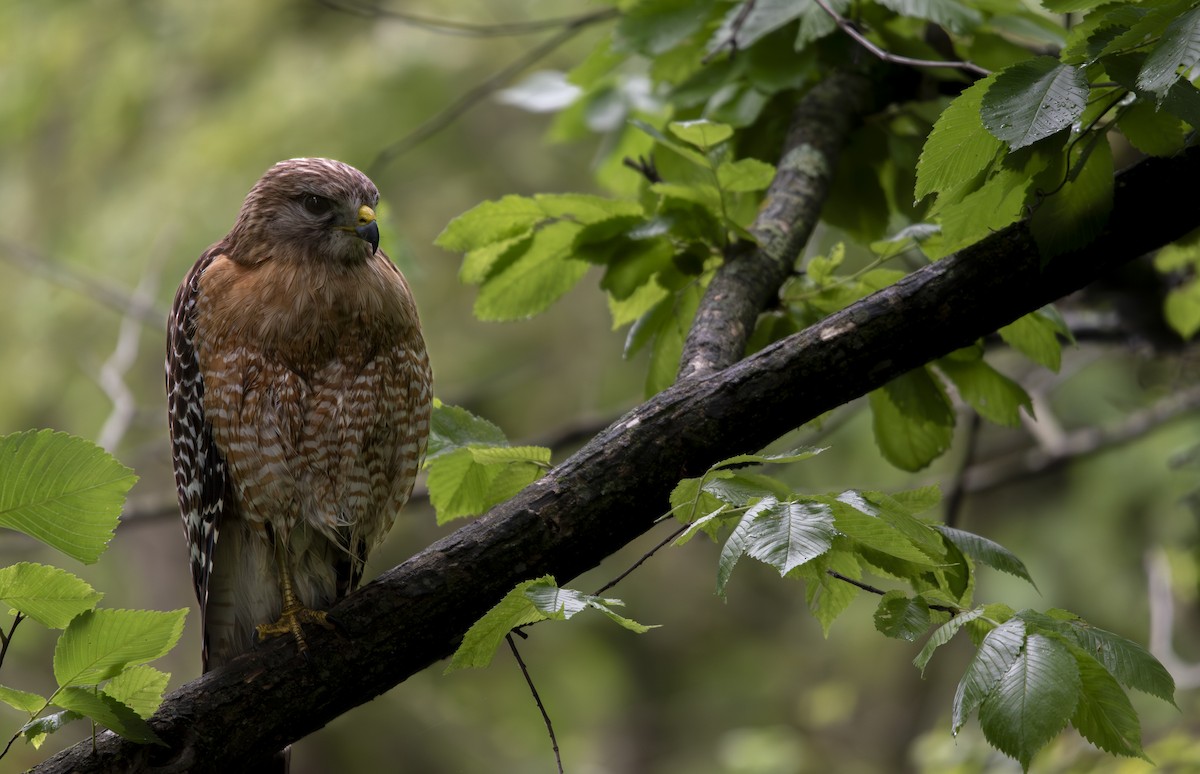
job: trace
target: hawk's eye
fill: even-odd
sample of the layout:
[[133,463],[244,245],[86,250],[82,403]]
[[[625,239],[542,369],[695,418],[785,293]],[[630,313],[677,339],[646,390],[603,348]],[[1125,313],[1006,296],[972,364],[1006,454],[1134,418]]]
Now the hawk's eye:
[[317,216],[328,214],[333,208],[333,204],[329,199],[313,194],[307,194],[303,196],[302,203],[305,209],[310,213]]

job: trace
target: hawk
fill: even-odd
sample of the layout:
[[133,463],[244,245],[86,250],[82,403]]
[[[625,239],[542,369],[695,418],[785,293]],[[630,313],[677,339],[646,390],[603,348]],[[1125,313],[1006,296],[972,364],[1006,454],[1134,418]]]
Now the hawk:
[[174,474],[202,622],[203,668],[207,672],[250,648],[257,638],[290,633],[304,652],[303,624],[328,624],[323,611],[358,586],[368,554],[382,541],[411,492],[430,429],[431,374],[414,301],[404,276],[378,247],[377,188],[363,173],[341,161],[303,157],[277,163],[250,189],[231,232],[203,253],[178,288],[169,320],[166,374]]

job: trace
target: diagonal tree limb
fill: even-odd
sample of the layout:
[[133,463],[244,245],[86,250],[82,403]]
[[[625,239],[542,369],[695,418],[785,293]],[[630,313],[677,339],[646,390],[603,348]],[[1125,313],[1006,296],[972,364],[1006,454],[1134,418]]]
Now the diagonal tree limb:
[[884,78],[839,70],[813,87],[795,107],[774,180],[768,190],[763,208],[750,229],[760,246],[734,251],[713,277],[703,297],[681,355],[679,378],[710,374],[741,359],[760,312],[771,305],[812,234],[831,185],[842,146],[850,133],[866,116],[879,111],[898,98],[892,89],[907,72],[892,70]]
[[227,771],[256,750],[277,749],[313,731],[451,653],[468,627],[520,581],[550,573],[563,583],[590,568],[651,527],[666,507],[667,495],[681,476],[697,475],[720,458],[761,448],[783,433],[922,364],[968,344],[1011,321],[1093,281],[1108,270],[1178,238],[1200,224],[1200,210],[1190,198],[1176,195],[1173,181],[1200,177],[1200,147],[1170,159],[1150,159],[1118,176],[1111,222],[1090,248],[1053,259],[1044,269],[1026,223],[1019,223],[934,264],[717,374],[684,380],[620,418],[569,459],[515,497],[368,584],[332,610],[343,631],[311,630],[308,659],[297,654],[293,642],[281,637],[172,692],[150,723],[169,747],[139,746],[106,733],[57,754],[34,772]]

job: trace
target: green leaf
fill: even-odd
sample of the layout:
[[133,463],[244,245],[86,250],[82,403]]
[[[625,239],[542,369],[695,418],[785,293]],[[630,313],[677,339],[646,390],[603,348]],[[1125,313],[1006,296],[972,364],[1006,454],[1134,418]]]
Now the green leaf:
[[985,611],[981,606],[970,611],[956,615],[936,630],[915,659],[913,663],[920,669],[923,677],[925,668],[937,648],[949,642],[964,625],[982,616]]
[[1041,312],[1033,312],[1000,329],[999,334],[1004,341],[1034,362],[1056,372],[1060,369],[1061,362],[1061,346],[1057,337],[1059,330],[1058,324]]
[[[918,541],[929,545],[931,541],[922,536],[917,537],[912,534],[913,530],[907,525],[901,524],[891,515],[886,515],[866,501],[860,493],[851,490],[840,494],[831,503],[834,515],[834,523],[839,532],[869,548],[923,566],[932,566],[936,563],[927,552],[920,550]],[[936,536],[932,529],[912,517],[906,517],[918,527],[928,532],[930,536]]]
[[431,503],[436,511],[438,524],[443,524],[456,518],[480,514],[511,497],[541,476],[549,459],[549,450],[538,447],[467,446],[441,455],[427,465],[429,471],[427,482]]
[[540,578],[521,582],[469,628],[446,668],[446,673],[465,668],[481,668],[490,664],[498,647],[508,633],[514,628],[547,619],[546,615],[538,609],[526,594],[527,590],[536,585],[556,585],[554,578],[548,575]]
[[910,513],[917,514],[931,509],[940,504],[942,498],[939,486],[935,484],[915,489],[892,493],[892,497]]
[[89,686],[113,677],[128,666],[145,663],[165,655],[177,642],[182,631],[187,609],[164,612],[144,610],[120,610],[98,609],[85,612],[73,619],[58,640],[55,648],[53,666],[55,677],[60,686]]
[[719,555],[716,586],[716,593],[723,598],[728,581],[734,568],[742,556],[748,552],[753,536],[753,523],[755,518],[754,514],[747,512],[740,519],[725,542]]
[[976,82],[956,97],[943,111],[935,123],[925,143],[916,167],[915,197],[919,201],[931,193],[944,191],[971,180],[990,166],[1003,148],[1003,143],[986,131],[981,122],[980,113],[983,96],[994,82],[996,76],[989,76]]
[[923,468],[943,453],[951,443],[955,418],[952,407],[941,385],[923,366],[897,378],[869,394],[869,403],[872,409],[874,436],[881,453],[890,463],[903,470],[914,472]]
[[119,673],[104,686],[103,692],[133,710],[142,718],[149,718],[158,708],[161,703],[164,692],[170,679],[170,674],[146,665],[131,666]]
[[984,418],[996,424],[1014,427],[1020,424],[1020,409],[1024,408],[1032,417],[1032,406],[1030,398],[1021,386],[996,370],[982,359],[965,361],[947,358],[937,361],[937,368],[949,378],[962,398]]
[[809,501],[779,501],[772,497],[761,501],[747,511],[746,516],[751,519],[749,534],[745,551],[750,556],[776,568],[782,576],[797,567],[829,550],[835,533],[832,509],[826,504]]
[[1071,126],[1082,114],[1086,107],[1089,90],[1087,78],[1081,70],[1061,63],[1053,57],[1041,56],[1014,65],[997,74],[994,82],[984,95],[981,108],[981,116],[984,126],[998,139],[1008,144],[1011,150],[1025,147]]
[[485,321],[498,321],[528,318],[540,313],[576,285],[588,270],[590,263],[573,257],[574,239],[582,226],[565,220],[552,223],[538,230],[511,262],[497,266],[481,287],[474,306],[475,317]]
[[688,121],[679,121],[668,123],[668,129],[679,139],[706,152],[713,147],[727,140],[733,136],[733,128],[727,125],[703,119]]
[[748,158],[723,164],[717,168],[718,182],[723,190],[733,193],[757,191],[767,189],[773,180],[776,171],[773,165],[755,159]]
[[788,464],[809,459],[825,451],[827,447],[803,446],[777,453],[768,453],[742,454],[729,457],[714,464],[711,469],[715,470],[730,467],[751,464]]
[[1170,674],[1160,662],[1139,644],[1113,633],[1093,626],[1066,611],[1052,611],[1047,612],[1063,621],[1063,626],[1055,631],[1067,634],[1088,654],[1099,661],[1119,681],[1124,685],[1156,697],[1174,705],[1175,683]]
[[675,47],[704,26],[714,0],[641,0],[623,13],[614,33],[614,50],[621,52],[637,52],[651,56],[662,54]]
[[874,616],[875,628],[887,637],[906,640],[912,642],[922,635],[931,625],[930,611],[927,603],[922,598],[910,598],[900,591],[889,591],[881,599]]
[[976,190],[955,201],[949,201],[942,207],[942,202],[951,198],[951,193],[940,196],[934,208],[941,227],[942,243],[931,252],[931,257],[941,257],[973,243],[1015,222],[1025,215],[1027,197],[1033,180],[1026,170],[1002,168],[994,173]]
[[0,685],[0,701],[14,708],[32,715],[40,711],[47,706],[48,701],[40,695]]
[[999,544],[984,537],[943,525],[933,527],[952,542],[965,554],[976,562],[1015,576],[1026,581],[1036,589],[1037,587],[1024,564],[1017,556]]
[[958,685],[952,706],[952,733],[956,735],[969,717],[993,691],[1020,655],[1025,639],[1025,625],[1022,620],[1014,618],[991,630],[983,640]]
[[435,398],[433,402],[430,431],[426,459],[426,464],[442,455],[464,447],[490,445],[503,446],[508,444],[506,436],[498,426],[462,408],[446,404]]
[[807,4],[791,0],[754,0],[752,6],[747,10],[747,2],[742,2],[731,7],[724,17],[720,26],[709,39],[706,45],[706,52],[710,54],[722,47],[728,47],[736,51],[744,51],[763,37],[793,20],[803,13]]
[[1072,725],[1088,740],[1099,748],[1112,754],[1142,758],[1149,761],[1142,748],[1139,719],[1128,697],[1106,668],[1087,654],[1078,649],[1072,651],[1079,671],[1081,686],[1079,701],[1071,720]]
[[1176,116],[1164,110],[1158,110],[1154,104],[1144,101],[1139,101],[1117,116],[1117,125],[1121,132],[1134,147],[1146,154],[1156,156],[1171,156],[1184,148],[1189,133],[1184,123]]
[[1194,279],[1182,285],[1174,288],[1169,291],[1164,303],[1164,314],[1167,321],[1174,330],[1185,340],[1190,340],[1200,329],[1200,280]]
[[108,453],[86,440],[57,432],[42,430],[22,432],[0,437],[0,525],[24,533],[84,563],[94,563],[105,549],[117,524],[125,496],[137,477]]
[[982,16],[977,10],[952,0],[881,0],[882,5],[905,17],[923,19],[936,23],[960,34],[968,32],[981,24]]
[[644,633],[655,627],[644,625],[620,615],[611,610],[611,606],[624,606],[624,601],[584,594],[576,590],[561,588],[550,584],[536,583],[526,589],[525,594],[539,611],[548,619],[557,620],[567,620],[583,610],[592,609],[598,610],[623,627],[636,633]]
[[76,576],[57,567],[25,562],[0,569],[0,600],[27,616],[52,629],[64,629],[76,615],[93,608],[104,595]]
[[861,580],[862,570],[858,557],[853,553],[834,549],[813,561],[798,568],[796,572],[804,576],[806,583],[806,599],[808,606],[822,626],[823,634],[827,639],[833,621],[844,612],[858,595],[859,588],[828,573],[833,572],[855,580]]
[[69,686],[61,689],[54,698],[54,704],[85,716],[131,741],[143,744],[153,743],[166,746],[145,721],[132,710],[113,697],[91,689]]
[[1109,0],[1042,0],[1042,6],[1053,13],[1066,13],[1089,10],[1109,2]]
[[498,243],[509,242],[525,234],[537,223],[546,217],[543,209],[533,198],[509,195],[495,201],[485,201],[451,221],[435,240],[436,245],[447,250],[464,253]]
[[20,731],[30,745],[37,749],[41,746],[47,736],[59,730],[68,723],[83,718],[82,714],[69,710],[64,711],[33,719],[22,727]]
[[1179,79],[1178,71],[1181,67],[1187,72],[1200,60],[1200,8],[1195,8],[1171,21],[1157,44],[1149,54],[1139,74],[1137,84],[1139,88],[1149,92],[1162,93]]
[[1088,245],[1100,234],[1112,208],[1114,184],[1114,163],[1111,148],[1104,133],[1077,142],[1068,156],[1070,166],[1057,191],[1052,191],[1035,207],[1030,223],[1030,228],[1044,260]]
[[984,699],[979,710],[980,725],[988,741],[998,749],[1017,760],[1027,770],[1033,755],[1062,730],[1075,712],[1081,688],[1079,671],[1074,658],[1065,645],[1054,639],[1040,634],[1029,634],[1025,639],[1024,648],[995,687]]

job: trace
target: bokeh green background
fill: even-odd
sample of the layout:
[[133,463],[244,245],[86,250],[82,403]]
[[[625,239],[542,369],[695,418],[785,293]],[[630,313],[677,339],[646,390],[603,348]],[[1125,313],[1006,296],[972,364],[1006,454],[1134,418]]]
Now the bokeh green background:
[[[141,477],[130,498],[131,517],[97,566],[79,567],[12,533],[0,534],[0,564],[26,559],[64,565],[106,592],[107,607],[194,608],[183,541],[174,509],[162,387],[163,321],[176,285],[200,251],[227,231],[248,187],[274,161],[303,154],[336,157],[367,170],[379,153],[531,47],[539,37],[479,38],[439,35],[398,23],[349,15],[306,0],[105,2],[6,0],[0,11],[0,433],[45,426],[101,440]],[[521,647],[554,721],[568,771],[579,774],[1015,771],[1018,767],[987,748],[971,726],[956,742],[948,735],[950,699],[970,650],[958,642],[936,657],[923,682],[910,663],[919,645],[886,640],[872,630],[873,600],[861,598],[825,638],[805,608],[802,588],[748,562],[738,567],[725,604],[713,594],[717,548],[699,541],[661,553],[615,590],[634,619],[663,626],[638,637],[601,619],[537,626]],[[371,173],[383,194],[384,246],[410,277],[422,313],[440,397],[489,417],[515,439],[537,441],[611,417],[639,401],[644,363],[622,360],[623,331],[613,332],[593,278],[533,322],[495,326],[471,318],[472,290],[456,282],[457,258],[431,245],[449,219],[482,200],[510,193],[591,190],[596,144],[546,142],[547,118],[486,99],[434,137]],[[977,597],[1042,608],[1060,605],[1138,641],[1147,641],[1146,551],[1168,550],[1180,603],[1175,645],[1184,660],[1200,660],[1200,618],[1196,603],[1196,520],[1181,500],[1200,475],[1167,467],[1171,456],[1200,442],[1200,420],[1192,415],[1129,445],[967,500],[964,526],[1005,543],[1026,561],[1042,592],[985,570]],[[554,764],[542,722],[512,659],[504,652],[488,670],[443,675],[437,665],[295,745],[294,772],[550,772]],[[1081,346],[1068,352],[1064,378],[1054,380],[1000,357],[1001,369],[1048,383],[1048,406],[1068,429],[1114,421],[1183,384],[1189,369],[1177,359]],[[886,467],[873,447],[868,420],[860,411],[826,439],[832,450],[789,473],[796,485],[823,492],[844,487],[900,487],[950,480],[956,455],[914,479]],[[1200,765],[1200,700],[1195,689],[1179,692],[1180,712],[1139,696],[1150,754]],[[482,23],[565,14],[595,7],[500,0],[429,1],[404,9]],[[28,623],[21,628],[0,674],[3,684],[46,693],[53,637]],[[373,573],[393,565],[447,531],[418,502],[372,561]],[[1041,771],[1150,770],[1146,764],[1105,761],[1070,732],[1034,764]],[[159,664],[179,686],[199,672],[199,627],[193,610],[181,646]],[[35,751],[19,742],[0,769],[22,770],[88,733],[78,722]],[[651,534],[570,586],[590,591],[621,571],[659,539]],[[538,66],[566,70],[604,33],[604,28],[583,33]],[[1025,433],[991,429],[980,440],[984,457],[1022,447]],[[0,737],[20,727],[20,714],[0,706]]]

